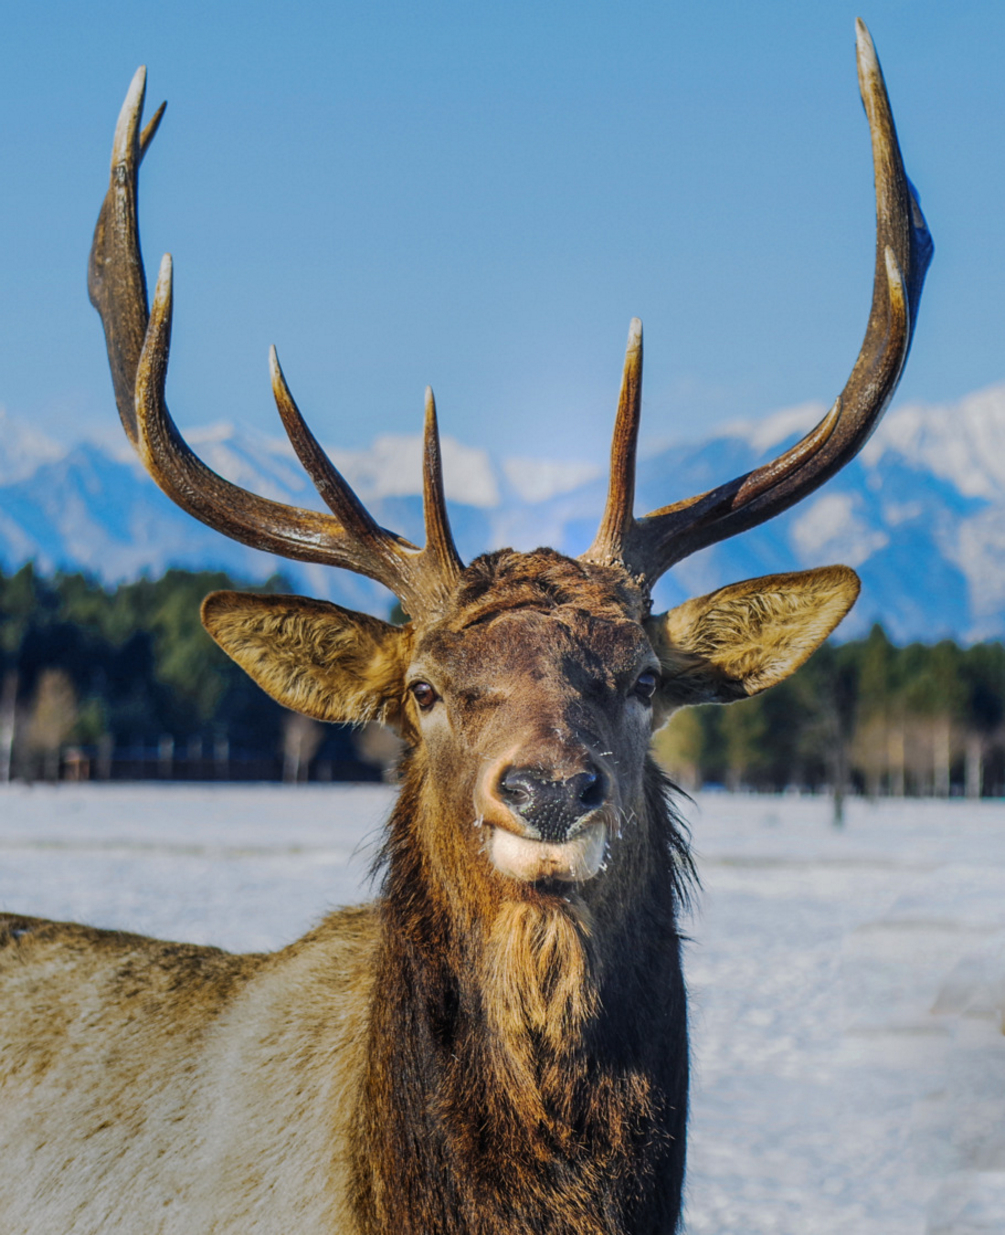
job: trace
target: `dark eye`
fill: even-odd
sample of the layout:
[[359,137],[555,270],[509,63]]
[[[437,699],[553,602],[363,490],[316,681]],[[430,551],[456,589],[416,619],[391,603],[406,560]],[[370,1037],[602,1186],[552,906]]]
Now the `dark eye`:
[[413,684],[410,688],[414,698],[420,709],[425,711],[432,707],[439,697],[436,691],[428,682],[421,681]]
[[645,671],[640,675],[635,684],[634,691],[637,696],[646,701],[651,700],[657,688],[657,677],[655,673],[651,671]]

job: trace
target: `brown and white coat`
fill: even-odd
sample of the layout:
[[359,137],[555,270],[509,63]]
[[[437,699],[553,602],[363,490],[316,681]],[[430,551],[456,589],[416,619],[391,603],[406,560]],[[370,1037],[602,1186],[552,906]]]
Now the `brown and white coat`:
[[907,354],[931,242],[903,170],[880,68],[865,27],[859,26],[859,79],[872,133],[877,193],[877,250],[873,302],[864,344],[846,388],[818,427],[776,461],[707,493],[634,518],[634,456],[641,398],[642,327],[632,322],[615,431],[608,501],[594,545],[577,561],[549,549],[495,552],[463,566],[449,532],[432,395],[427,396],[425,450],[426,546],[421,550],[375,524],[304,425],[273,354],[273,392],[293,445],[332,513],[292,508],[253,495],[213,474],[185,446],[163,403],[172,301],[168,258],[149,314],[136,219],[138,169],[164,109],[140,132],[145,76],[138,72],[116,129],[111,180],[92,248],[90,293],[103,318],[119,412],[127,434],[158,484],[191,514],[247,544],[368,574],[397,592],[410,619],[403,627],[306,598],[215,593],[202,613],[208,632],[280,703],[326,721],[388,723],[407,743],[401,791],[387,829],[376,902],[335,912],[301,940],[274,954],[242,956],[79,926],[0,915],[0,1225],[6,1235],[261,1233],[319,1235],[668,1235],[678,1227],[684,1169],[688,1050],[678,919],[693,873],[669,786],[647,754],[651,732],[679,705],[746,698],[790,674],[833,629],[858,595],[855,573],[841,566],[744,582],[654,616],[649,601],[654,580],[688,553],[765,520],[815,489],[860,449],[893,393]]

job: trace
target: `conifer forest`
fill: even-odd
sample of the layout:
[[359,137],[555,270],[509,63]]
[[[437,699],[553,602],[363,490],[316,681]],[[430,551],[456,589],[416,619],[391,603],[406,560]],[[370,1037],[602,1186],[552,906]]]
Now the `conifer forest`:
[[[206,635],[199,620],[199,604],[208,591],[249,585],[221,573],[172,570],[161,576],[108,588],[81,574],[40,575],[30,564],[13,573],[0,573],[0,779],[174,779],[371,780],[392,775],[397,744],[378,729],[356,732],[289,713],[269,699]],[[792,677],[758,697],[725,707],[685,708],[654,739],[655,756],[684,790],[722,786],[728,790],[830,792],[840,814],[843,796],[1005,796],[1005,647],[999,642],[894,645],[878,624],[864,640],[827,643]],[[280,575],[251,590],[278,592],[292,590]]]

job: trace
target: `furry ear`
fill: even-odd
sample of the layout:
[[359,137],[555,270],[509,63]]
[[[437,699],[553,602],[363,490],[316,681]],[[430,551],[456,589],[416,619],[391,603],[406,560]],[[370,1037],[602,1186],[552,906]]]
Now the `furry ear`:
[[663,683],[658,694],[664,717],[676,708],[688,704],[715,702],[725,703],[752,696],[784,679],[807,660],[851,608],[861,588],[855,571],[840,565],[813,570],[763,577],[724,587],[713,593],[690,601],[648,620],[645,627],[663,668]]
[[224,591],[210,594],[202,604],[201,617],[208,634],[270,695],[286,707],[322,721],[360,724],[374,719],[392,725],[398,721],[403,689],[403,651],[411,632],[371,617],[324,602],[293,596],[255,595]]

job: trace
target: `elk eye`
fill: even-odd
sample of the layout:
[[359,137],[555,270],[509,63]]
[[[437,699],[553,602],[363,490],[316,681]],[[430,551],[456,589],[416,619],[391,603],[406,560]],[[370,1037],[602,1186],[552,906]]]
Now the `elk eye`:
[[439,697],[436,691],[428,682],[421,681],[413,684],[410,688],[414,698],[420,709],[424,711],[432,707]]
[[651,671],[646,671],[641,674],[637,680],[634,689],[635,693],[642,699],[647,701],[653,698],[657,685],[657,677],[655,673]]

